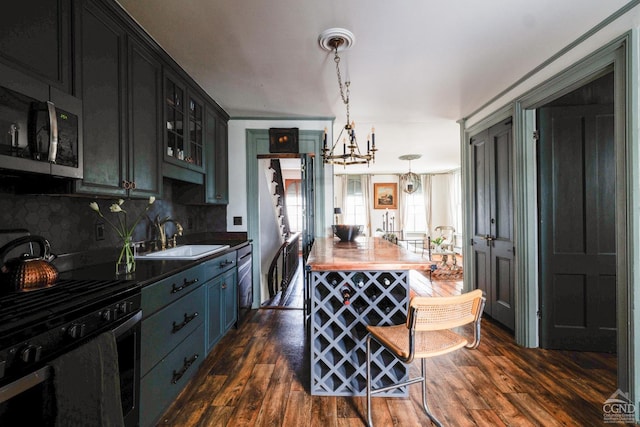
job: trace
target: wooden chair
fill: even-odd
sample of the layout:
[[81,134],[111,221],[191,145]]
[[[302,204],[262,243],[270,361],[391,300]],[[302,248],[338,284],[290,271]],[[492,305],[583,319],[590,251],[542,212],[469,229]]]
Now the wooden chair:
[[[420,382],[422,383],[422,397],[424,410],[433,423],[438,426],[442,425],[430,411],[426,401],[425,358],[446,354],[464,347],[475,349],[480,343],[480,323],[485,301],[482,291],[478,289],[461,295],[446,297],[426,297],[418,296],[411,298],[406,324],[387,326],[367,326],[368,333],[366,343],[367,359],[366,373],[367,383],[366,403],[368,426],[373,427],[371,412],[371,395]],[[421,376],[396,384],[372,390],[371,365],[371,342],[373,338],[396,357],[406,363],[410,363],[416,358],[421,359]],[[457,331],[451,330],[469,324],[473,324],[473,340],[471,341]]]

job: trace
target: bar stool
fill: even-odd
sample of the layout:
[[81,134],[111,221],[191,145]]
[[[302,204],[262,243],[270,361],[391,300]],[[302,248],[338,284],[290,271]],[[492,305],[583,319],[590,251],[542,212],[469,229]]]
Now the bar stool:
[[[480,323],[485,301],[482,291],[478,289],[461,295],[446,297],[412,297],[409,304],[409,311],[406,324],[386,326],[367,326],[368,333],[366,343],[367,358],[366,363],[367,391],[366,400],[368,426],[373,426],[371,414],[371,395],[420,382],[422,383],[422,395],[423,407],[427,415],[436,426],[443,426],[440,422],[430,411],[427,403],[425,374],[426,358],[442,355],[464,347],[474,349],[480,344]],[[372,390],[371,365],[371,342],[373,338],[396,357],[406,363],[410,363],[416,358],[421,359],[421,376],[396,384]],[[452,328],[473,324],[473,340],[471,341]]]

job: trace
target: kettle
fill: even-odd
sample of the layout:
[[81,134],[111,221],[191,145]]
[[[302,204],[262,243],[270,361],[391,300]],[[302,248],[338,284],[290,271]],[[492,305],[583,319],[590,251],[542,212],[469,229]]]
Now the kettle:
[[[46,239],[40,236],[24,236],[8,243],[0,248],[0,293],[6,293],[18,291],[29,291],[46,287],[53,285],[58,277],[58,270],[49,262],[56,257],[50,253],[50,244]],[[40,256],[36,256],[25,253],[16,258],[5,260],[6,256],[14,249],[22,245],[34,242],[38,245]]]

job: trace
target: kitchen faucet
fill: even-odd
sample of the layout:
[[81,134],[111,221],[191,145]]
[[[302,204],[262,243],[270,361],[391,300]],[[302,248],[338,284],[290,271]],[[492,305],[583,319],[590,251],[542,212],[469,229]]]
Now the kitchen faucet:
[[173,223],[176,229],[175,233],[169,240],[169,247],[176,247],[176,237],[182,235],[183,231],[183,227],[179,222],[174,219],[167,217],[161,220],[158,214],[155,219],[154,224],[157,230],[160,243],[161,250],[165,250],[167,247],[167,240],[165,226],[166,223],[171,222]]

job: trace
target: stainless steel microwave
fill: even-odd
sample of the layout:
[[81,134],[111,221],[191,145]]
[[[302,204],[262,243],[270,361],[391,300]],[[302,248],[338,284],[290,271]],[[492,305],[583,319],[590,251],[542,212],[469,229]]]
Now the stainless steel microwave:
[[82,178],[82,157],[79,136],[80,131],[78,115],[64,109],[47,99],[43,100],[34,98],[4,86],[0,86],[0,169],[4,169],[34,173],[44,173],[63,177]]

